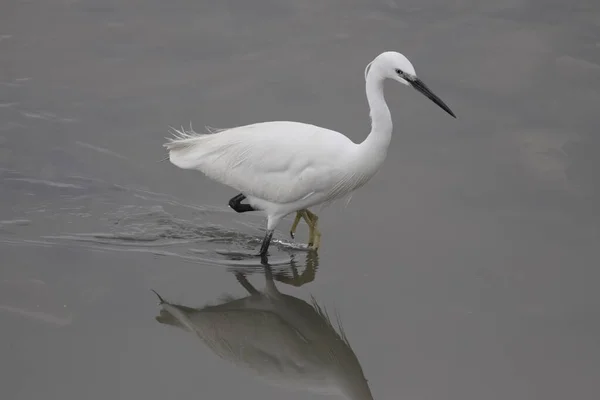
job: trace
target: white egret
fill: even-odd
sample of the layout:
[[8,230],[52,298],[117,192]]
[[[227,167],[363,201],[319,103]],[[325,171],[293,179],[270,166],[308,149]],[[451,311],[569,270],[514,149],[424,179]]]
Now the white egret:
[[[317,216],[309,211],[309,207],[343,198],[366,183],[380,168],[386,157],[392,134],[392,119],[384,97],[383,84],[386,79],[394,80],[419,91],[456,119],[451,109],[419,79],[411,62],[403,55],[397,52],[388,51],[380,54],[365,67],[366,94],[370,110],[371,130],[366,139],[360,143],[355,143],[341,133],[309,124],[287,121],[264,122],[201,134],[193,131],[175,130],[174,135],[164,146],[168,149],[170,162],[180,168],[200,171],[210,178],[237,190],[241,193],[230,200],[229,204],[236,212],[261,211],[267,216],[267,227],[260,251],[261,257],[265,258],[274,230],[282,219],[293,212],[297,213],[291,232],[292,236],[300,218],[304,218],[309,227],[309,247],[318,248],[321,235],[317,228]],[[241,203],[247,198],[248,204]]]

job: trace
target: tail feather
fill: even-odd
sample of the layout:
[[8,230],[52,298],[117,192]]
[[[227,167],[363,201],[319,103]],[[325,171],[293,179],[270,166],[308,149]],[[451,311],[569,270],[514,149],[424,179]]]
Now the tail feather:
[[181,130],[175,129],[177,128],[170,127],[173,135],[174,136],[166,138],[169,141],[163,145],[166,149],[170,151],[175,150],[182,150],[192,145],[202,138],[208,135],[194,132],[193,130],[187,131],[181,126]]
[[173,127],[169,127],[173,135],[172,137],[167,137],[168,142],[163,145],[168,151],[175,150],[181,150],[193,145],[197,143],[201,139],[216,133],[222,132],[227,129],[219,129],[206,126],[205,128],[210,133],[204,134],[195,132],[192,127],[191,122],[189,131],[186,131],[182,125],[181,130],[179,130]]
[[219,130],[207,127],[208,133],[198,133],[194,131],[190,123],[190,129],[186,130],[182,126],[181,130],[171,127],[172,137],[168,138],[168,142],[163,145],[168,151],[168,158],[171,163],[176,166],[183,169],[191,169],[204,171],[202,166],[207,162],[211,161],[206,159],[212,157],[213,162],[223,150],[223,148],[229,145],[227,140],[223,141],[223,137],[219,133],[230,130],[228,129]]

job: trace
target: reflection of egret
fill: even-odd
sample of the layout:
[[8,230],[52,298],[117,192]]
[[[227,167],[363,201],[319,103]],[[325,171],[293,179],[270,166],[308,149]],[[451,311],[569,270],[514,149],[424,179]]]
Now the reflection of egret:
[[264,291],[259,291],[248,281],[243,273],[236,274],[238,281],[250,293],[247,297],[231,300],[219,305],[193,308],[168,303],[159,296],[162,308],[157,320],[161,323],[176,326],[196,335],[219,357],[250,371],[272,384],[327,394],[340,394],[352,399],[373,399],[370,390],[357,357],[351,348],[340,324],[336,330],[327,314],[314,300],[312,305],[300,299],[280,293],[276,288],[270,267],[265,266],[266,285]]

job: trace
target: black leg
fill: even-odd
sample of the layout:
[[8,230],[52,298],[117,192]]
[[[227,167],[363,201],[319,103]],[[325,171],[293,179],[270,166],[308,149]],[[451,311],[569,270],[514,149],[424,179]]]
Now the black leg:
[[261,259],[266,262],[267,257],[267,253],[274,231],[275,230],[267,230],[261,246],[260,253]]
[[239,213],[241,213],[251,211],[256,211],[251,205],[247,204],[243,204],[241,203],[245,198],[246,200],[246,196],[241,193],[230,199],[229,204],[230,207],[235,211]]

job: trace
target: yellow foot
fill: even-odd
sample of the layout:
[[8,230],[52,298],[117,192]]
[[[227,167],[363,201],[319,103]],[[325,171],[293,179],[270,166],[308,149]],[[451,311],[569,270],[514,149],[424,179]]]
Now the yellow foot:
[[297,211],[296,216],[290,230],[290,235],[294,240],[296,230],[301,218],[303,218],[305,210],[299,210],[301,211]]
[[310,249],[317,250],[320,246],[321,238],[321,234],[317,227],[319,217],[315,214],[311,212],[307,209],[305,212],[307,217],[311,222],[309,225],[309,241],[308,245]]
[[297,211],[294,221],[290,230],[290,234],[293,239],[295,235],[295,232],[300,221],[300,219],[304,219],[308,226],[309,230],[308,247],[311,249],[317,250],[319,248],[321,239],[321,234],[317,227],[318,216],[307,209]]

